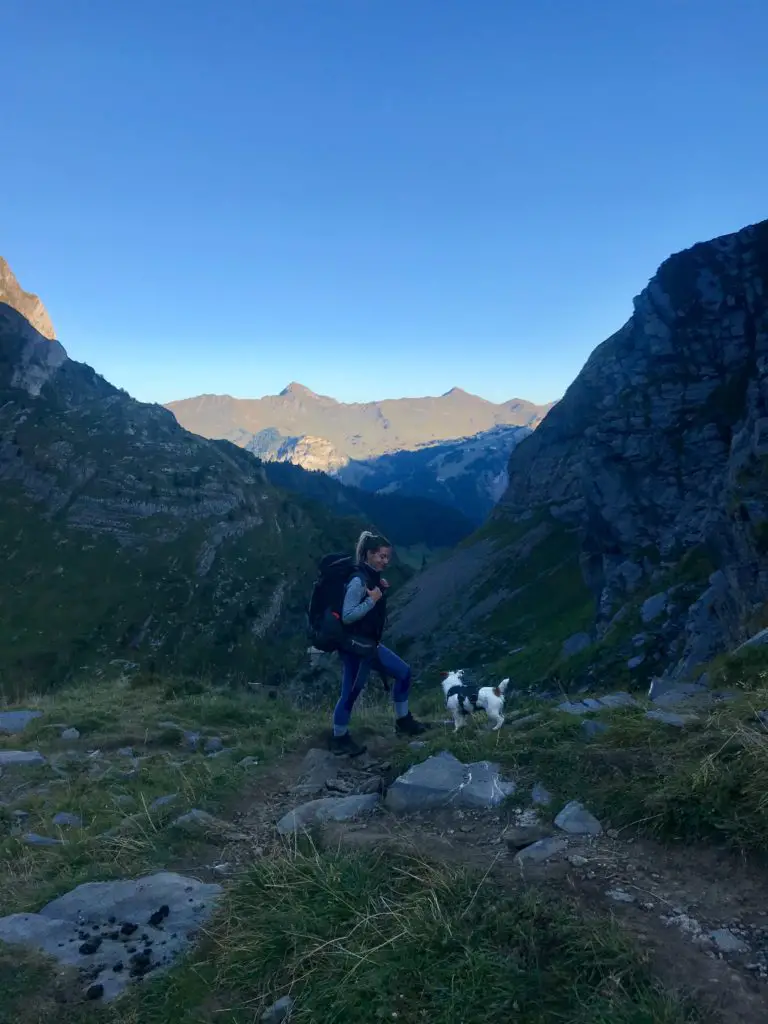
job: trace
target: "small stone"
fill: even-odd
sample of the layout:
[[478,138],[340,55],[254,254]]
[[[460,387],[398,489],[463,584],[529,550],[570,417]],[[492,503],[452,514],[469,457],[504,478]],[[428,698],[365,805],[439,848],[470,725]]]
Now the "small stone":
[[174,793],[161,796],[155,799],[150,805],[150,810],[157,810],[163,807],[173,804],[178,798],[178,793]]
[[631,904],[635,902],[635,897],[623,890],[618,888],[609,890],[605,893],[608,897],[616,902]]
[[210,738],[205,742],[204,751],[206,754],[210,754],[218,752],[224,748],[224,744],[221,738],[216,736]]
[[508,829],[505,835],[505,840],[510,849],[517,850],[522,849],[535,843],[552,835],[552,829],[540,824],[532,825]]
[[34,720],[42,716],[42,712],[33,710],[14,710],[10,711],[0,712],[0,734],[10,735],[20,733]]
[[750,950],[749,945],[727,928],[721,928],[710,933],[710,937],[715,944],[718,950],[722,953],[744,953]]
[[126,922],[122,924],[120,930],[121,934],[125,936],[129,936],[136,932],[138,928],[137,924],[130,922]]
[[127,794],[115,794],[112,798],[114,804],[119,807],[129,807],[135,805],[135,798]]
[[44,836],[31,832],[25,834],[22,838],[27,845],[36,846],[57,846],[64,845],[66,841],[56,838]]
[[527,862],[534,863],[541,863],[545,861],[567,849],[567,844],[564,840],[553,837],[542,839],[519,851],[514,858],[515,862],[522,864]]
[[668,592],[662,592],[651,596],[644,601],[641,607],[641,618],[644,624],[648,624],[658,617],[667,609],[668,599]]
[[586,633],[583,632],[572,635],[563,642],[561,650],[561,657],[565,659],[574,656],[589,647],[592,643],[591,637]]
[[183,745],[190,749],[196,749],[201,741],[202,737],[199,732],[186,730],[183,731],[182,740]]
[[645,713],[645,718],[661,722],[665,724],[679,728],[683,728],[687,725],[692,724],[698,721],[698,717],[694,714],[681,714],[659,710],[653,710]]
[[570,864],[575,867],[581,867],[586,866],[589,862],[587,858],[579,854],[572,854],[567,858]]
[[409,742],[408,747],[411,749],[416,751],[426,749],[428,744],[424,741],[419,740],[416,740]]
[[229,862],[222,862],[217,864],[213,865],[212,870],[214,874],[220,877],[226,877],[232,874],[233,868]]
[[132,758],[134,754],[133,748],[129,746],[117,749],[117,754],[120,756]]
[[58,812],[53,818],[53,825],[63,828],[82,828],[82,820],[78,815],[67,812]]
[[599,821],[578,801],[570,801],[555,818],[555,826],[571,834],[584,834],[597,835],[602,833],[602,827]]
[[77,741],[80,737],[80,731],[73,727],[68,728],[63,730],[60,735],[60,739],[64,741]]
[[17,767],[42,765],[46,763],[46,759],[40,752],[36,751],[0,750],[0,768],[7,767]]
[[606,723],[591,719],[584,719],[581,723],[581,727],[588,739],[592,739],[608,731],[609,727]]
[[542,783],[536,783],[533,788],[532,793],[532,802],[537,805],[542,806],[549,806],[552,802],[553,798],[552,796]]
[[282,1022],[287,1020],[295,1005],[295,1001],[289,996],[284,996],[278,1000],[262,1014],[261,1019],[262,1024],[282,1024]]
[[244,768],[254,767],[259,764],[259,760],[255,757],[251,756],[247,756],[242,759],[238,762],[238,766]]
[[104,994],[104,986],[98,982],[97,984],[93,984],[86,990],[86,999],[91,1000],[97,1000],[102,998]]
[[171,827],[191,833],[202,834],[222,834],[230,831],[233,827],[228,823],[200,809],[195,808],[175,819]]
[[529,725],[539,721],[542,717],[540,713],[535,713],[512,720],[508,720],[505,724],[505,728],[510,729],[515,729]]
[[611,828],[606,831],[607,836],[612,839],[618,839],[620,834],[618,830],[614,828]]
[[24,820],[29,817],[29,813],[24,810],[19,809],[12,812],[11,816],[19,821]]
[[627,661],[627,667],[629,670],[633,670],[639,667],[644,663],[645,659],[645,654],[639,654],[634,656]]

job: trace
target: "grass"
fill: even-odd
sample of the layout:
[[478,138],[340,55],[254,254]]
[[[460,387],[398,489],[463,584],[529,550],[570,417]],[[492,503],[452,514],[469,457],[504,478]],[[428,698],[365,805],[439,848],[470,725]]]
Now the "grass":
[[[264,766],[298,747],[325,724],[318,712],[304,709],[299,714],[285,696],[213,689],[188,679],[149,683],[141,676],[132,685],[127,681],[75,687],[25,703],[44,712],[20,737],[0,737],[0,748],[38,749],[54,758],[73,748],[77,759],[65,765],[66,777],[56,777],[48,767],[5,772],[0,784],[0,794],[11,806],[0,810],[0,907],[6,912],[32,910],[82,881],[141,873],[181,856],[178,840],[163,825],[192,806],[223,815],[246,784],[257,787]],[[211,758],[181,745],[182,729],[200,731],[205,737],[218,736],[234,753]],[[27,812],[22,831],[67,838],[67,846],[40,849],[23,844],[12,829],[12,810]],[[62,810],[80,815],[84,828],[61,833],[52,825],[53,815]],[[60,741],[60,728],[53,723],[74,725],[82,732],[79,742]],[[158,796],[177,794],[174,804],[155,811],[151,805]],[[136,762],[116,751],[130,745],[139,759],[136,771],[131,771]],[[260,766],[244,768],[237,763],[247,756],[258,758]],[[195,859],[188,839],[184,839],[184,857]],[[120,831],[108,838],[103,833],[116,829]],[[178,725],[180,729],[163,726],[166,722]]]
[[[385,1020],[411,1024],[484,1024],[489,1020],[513,1019],[520,1024],[540,1024],[558,1020],[572,1024],[683,1024],[696,1019],[691,1010],[656,987],[643,955],[604,919],[586,917],[571,903],[528,893],[511,893],[472,873],[389,852],[367,853],[320,852],[311,846],[286,849],[283,855],[257,862],[229,893],[224,910],[194,958],[169,975],[90,1018],[110,1024],[202,1024],[222,1020],[235,1024],[258,1021],[264,1009],[287,992],[297,1001],[291,1020],[299,1024],[360,1024]],[[0,1022],[30,1022],[19,980],[0,1011]],[[59,1018],[71,1023],[86,1019],[83,1009]],[[41,983],[37,968],[29,966],[30,977]]]
[[[413,1024],[473,1024],[507,1017],[523,1024],[681,1024],[697,1019],[691,1008],[657,988],[645,958],[606,917],[591,917],[569,900],[534,889],[519,891],[466,870],[382,850],[360,853],[321,851],[305,842],[268,848],[227,886],[222,908],[192,958],[107,1008],[82,1005],[79,985],[51,971],[40,959],[0,947],[0,1024],[36,1024],[56,1018],[68,1024],[196,1024],[252,1024],[274,1000],[289,992],[296,1000],[296,1024],[366,1024],[384,1019]],[[33,910],[82,881],[135,875],[165,866],[195,873],[210,861],[211,849],[165,827],[169,818],[194,805],[226,817],[248,785],[256,797],[263,766],[295,750],[325,726],[325,711],[291,706],[284,695],[227,691],[190,679],[159,681],[140,676],[129,682],[80,686],[36,701],[44,715],[20,738],[5,738],[1,745],[59,750],[59,723],[80,727],[79,753],[101,749],[103,768],[93,775],[88,760],[51,787],[48,769],[11,803],[29,812],[24,828],[51,834],[50,818],[57,809],[80,813],[86,826],[63,848],[39,849],[23,846],[11,832],[9,813],[0,823],[0,904],[5,912]],[[519,782],[519,798],[538,780],[554,793],[553,813],[569,799],[580,799],[608,825],[681,841],[712,840],[755,852],[768,844],[768,738],[754,711],[768,705],[764,669],[741,665],[741,696],[682,732],[645,719],[640,709],[604,713],[609,730],[588,743],[579,720],[533,701],[511,702],[508,711],[541,716],[523,728],[487,734],[476,719],[458,735],[441,728],[427,734],[428,749],[416,754],[403,743],[392,756],[396,769],[439,749],[450,749],[464,761],[491,758]],[[211,759],[178,746],[178,730],[165,721],[221,737],[237,754]],[[357,724],[381,726],[391,712],[374,688]],[[416,714],[445,717],[434,687],[413,697]],[[130,744],[142,758],[137,775],[123,776],[116,748]],[[177,792],[180,801],[163,812],[150,809],[154,796]],[[255,775],[246,777],[236,761],[250,753],[261,760]],[[102,833],[128,818],[127,828],[108,841]],[[130,796],[135,802],[128,812],[115,805],[114,796]],[[5,797],[14,781],[6,774],[0,782]]]
[[[580,548],[578,535],[540,510],[527,519],[516,521],[498,510],[470,541],[487,540],[495,544],[493,570],[473,594],[473,603],[479,604],[501,591],[505,592],[484,618],[473,623],[471,640],[458,639],[452,652],[457,662],[466,665],[480,665],[493,674],[512,675],[515,687],[521,687],[544,679],[560,665],[562,642],[571,635],[591,628],[595,614],[594,596],[584,582],[580,566]],[[508,652],[513,648],[524,648],[511,656]]]

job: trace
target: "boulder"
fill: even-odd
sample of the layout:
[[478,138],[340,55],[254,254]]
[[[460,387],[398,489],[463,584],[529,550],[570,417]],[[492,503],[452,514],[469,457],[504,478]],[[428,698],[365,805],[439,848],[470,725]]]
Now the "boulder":
[[347,821],[374,810],[380,803],[379,794],[359,794],[342,797],[331,797],[314,800],[299,806],[286,814],[277,822],[277,829],[280,834],[286,834],[303,830],[326,821]]
[[498,765],[485,761],[465,765],[451,754],[443,751],[412,767],[391,784],[385,798],[385,804],[389,810],[396,812],[416,812],[449,805],[484,809],[498,806],[502,801],[515,792],[515,783],[501,779]]
[[46,763],[46,759],[42,754],[37,751],[0,750],[0,768],[9,767],[18,767],[42,765]]
[[549,837],[540,840],[522,849],[515,855],[514,860],[517,864],[534,863],[542,863],[554,856],[565,851],[568,845],[565,840],[553,837]]
[[0,734],[4,734],[8,735],[20,733],[25,729],[30,722],[42,716],[42,712],[34,710],[29,710],[24,709],[10,711],[0,712]]
[[[50,903],[36,914],[13,914],[0,919],[0,940],[8,944],[29,947],[49,956],[63,965],[78,968],[90,976],[101,990],[96,997],[109,1001],[122,992],[132,979],[166,970],[190,945],[210,917],[222,892],[221,885],[207,884],[170,872],[161,872],[134,880],[85,883]],[[141,952],[129,953],[127,945],[133,946],[136,933],[147,934]]]
[[603,830],[599,821],[578,801],[570,801],[555,818],[555,826],[570,834],[585,834],[596,835],[601,834]]
[[574,656],[589,647],[592,643],[590,636],[586,633],[582,632],[573,635],[566,639],[562,644],[561,655],[564,659]]

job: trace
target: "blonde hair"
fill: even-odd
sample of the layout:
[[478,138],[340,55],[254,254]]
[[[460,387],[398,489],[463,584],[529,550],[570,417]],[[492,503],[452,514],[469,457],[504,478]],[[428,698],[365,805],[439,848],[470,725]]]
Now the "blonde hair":
[[358,539],[355,551],[356,562],[361,563],[365,562],[367,554],[377,551],[383,548],[391,548],[392,545],[388,539],[382,535],[374,533],[370,531],[363,531]]

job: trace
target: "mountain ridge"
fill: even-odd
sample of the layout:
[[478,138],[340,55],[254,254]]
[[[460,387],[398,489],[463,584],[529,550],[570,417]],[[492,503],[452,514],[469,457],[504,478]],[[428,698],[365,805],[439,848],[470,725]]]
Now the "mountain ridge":
[[372,402],[344,403],[327,396],[317,395],[303,385],[292,382],[277,396],[270,395],[257,399],[240,399],[222,395],[202,395],[166,403],[181,424],[201,436],[226,438],[244,446],[262,430],[273,429],[287,437],[323,439],[344,457],[360,460],[403,450],[411,450],[429,443],[472,436],[497,426],[518,426],[537,427],[554,403],[538,405],[517,398],[498,404],[456,388],[438,397],[387,399]]

